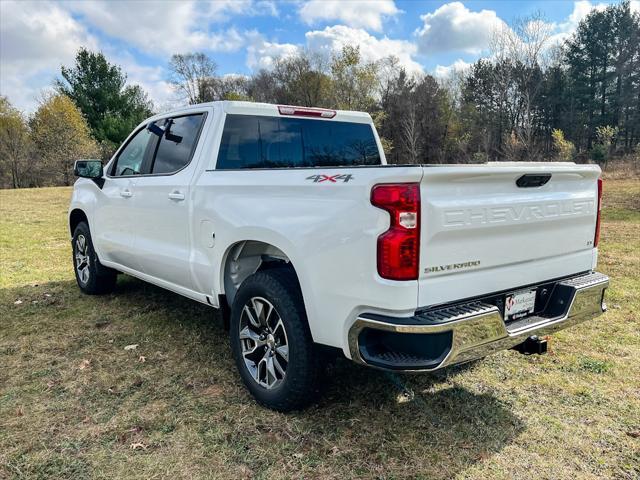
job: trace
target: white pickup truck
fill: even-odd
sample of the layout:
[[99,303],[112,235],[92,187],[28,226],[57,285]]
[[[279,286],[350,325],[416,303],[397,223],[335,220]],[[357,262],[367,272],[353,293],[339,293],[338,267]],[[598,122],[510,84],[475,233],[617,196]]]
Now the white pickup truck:
[[243,382],[261,404],[282,411],[300,408],[314,399],[328,352],[337,349],[359,364],[399,371],[430,371],[479,358],[499,350],[515,348],[524,353],[544,353],[547,334],[601,314],[606,308],[603,299],[609,279],[596,271],[602,185],[598,166],[567,163],[493,163],[478,165],[387,165],[375,127],[366,113],[239,102],[216,102],[197,105],[152,117],[137,127],[104,168],[98,160],[76,161],[75,172],[78,177],[68,212],[75,273],[80,289],[89,294],[112,292],[118,272],[129,274],[212,307],[221,308],[229,328],[232,351]]

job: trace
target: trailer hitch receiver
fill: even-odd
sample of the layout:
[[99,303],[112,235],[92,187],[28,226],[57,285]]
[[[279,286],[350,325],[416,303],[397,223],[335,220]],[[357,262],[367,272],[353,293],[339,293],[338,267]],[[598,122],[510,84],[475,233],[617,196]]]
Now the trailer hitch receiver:
[[537,336],[530,336],[522,343],[512,348],[522,354],[529,355],[534,354],[541,355],[547,352],[548,343],[547,338],[541,338]]

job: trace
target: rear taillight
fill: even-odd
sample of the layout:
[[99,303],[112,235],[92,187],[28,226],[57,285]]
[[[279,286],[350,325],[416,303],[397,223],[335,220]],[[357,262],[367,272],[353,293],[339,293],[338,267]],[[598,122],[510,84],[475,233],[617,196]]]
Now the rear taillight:
[[379,236],[377,244],[377,267],[379,275],[385,279],[398,280],[414,280],[418,279],[419,263],[420,235],[420,189],[418,183],[401,183],[397,184],[380,184],[373,187],[371,194],[371,202],[374,206],[386,210],[390,216],[390,226],[388,230]]
[[594,240],[594,247],[597,247],[599,243],[600,235],[601,216],[602,202],[603,186],[603,182],[602,178],[598,178],[598,191],[597,212],[596,227],[595,231]]
[[301,107],[281,105],[277,107],[280,115],[300,116],[307,117],[332,118],[336,116],[336,110],[315,108],[311,107]]

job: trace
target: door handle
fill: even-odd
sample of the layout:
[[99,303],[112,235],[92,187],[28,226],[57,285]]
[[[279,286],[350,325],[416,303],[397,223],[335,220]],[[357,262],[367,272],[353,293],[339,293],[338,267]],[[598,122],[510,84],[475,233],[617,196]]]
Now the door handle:
[[126,198],[132,197],[132,193],[130,190],[126,189],[120,191],[120,196]]
[[168,194],[168,198],[172,200],[181,201],[185,199],[185,195],[182,193],[178,191],[175,191]]

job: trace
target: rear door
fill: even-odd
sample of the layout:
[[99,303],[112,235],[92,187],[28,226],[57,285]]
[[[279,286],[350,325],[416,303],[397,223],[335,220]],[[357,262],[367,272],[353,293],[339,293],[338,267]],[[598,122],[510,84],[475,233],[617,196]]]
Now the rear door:
[[590,270],[594,262],[594,239],[598,193],[597,181],[600,171],[596,166],[565,164],[520,164],[468,166],[425,167],[421,188],[421,233],[419,306],[426,306],[514,288]]
[[191,216],[190,184],[197,165],[194,155],[207,113],[203,110],[163,119],[155,124],[165,131],[160,138],[148,167],[150,174],[137,179],[134,206],[134,227],[136,234],[134,249],[139,257],[139,263],[143,272],[156,278],[187,289],[193,289],[193,284],[190,266]]

